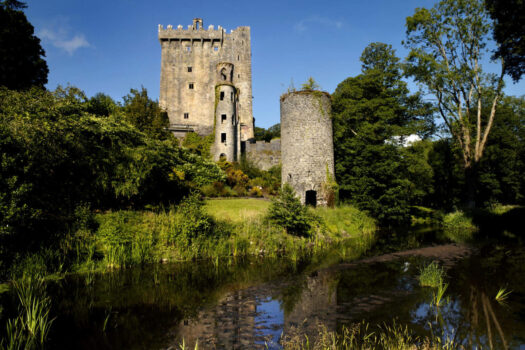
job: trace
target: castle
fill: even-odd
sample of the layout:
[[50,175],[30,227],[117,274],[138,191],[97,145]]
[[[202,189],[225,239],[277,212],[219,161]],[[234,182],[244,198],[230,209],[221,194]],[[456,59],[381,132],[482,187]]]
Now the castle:
[[240,27],[227,33],[220,25],[216,30],[212,25],[204,30],[202,19],[196,17],[186,30],[180,25],[175,29],[170,25],[165,29],[159,24],[158,35],[161,47],[160,107],[167,111],[171,130],[175,136],[181,138],[191,131],[203,135],[215,134],[211,152],[215,161],[224,158],[229,161],[240,161],[241,154],[261,169],[265,170],[282,162],[282,182],[292,186],[303,204],[327,205],[328,197],[325,184],[334,178],[334,165],[330,94],[314,91],[294,91],[284,95],[281,101],[281,140],[273,140],[269,143],[254,140],[254,120],[252,112],[251,54],[250,27]]
[[254,121],[252,109],[251,60],[250,27],[239,27],[228,34],[220,25],[216,30],[212,24],[205,30],[202,19],[196,17],[186,30],[180,25],[175,29],[170,25],[165,29],[159,24],[158,35],[161,46],[161,73],[159,102],[161,107],[167,111],[170,123],[170,130],[178,137],[182,137],[189,132],[195,132],[200,135],[215,133],[215,142],[212,152],[216,160],[222,156],[231,161],[237,161],[246,142],[254,138]]

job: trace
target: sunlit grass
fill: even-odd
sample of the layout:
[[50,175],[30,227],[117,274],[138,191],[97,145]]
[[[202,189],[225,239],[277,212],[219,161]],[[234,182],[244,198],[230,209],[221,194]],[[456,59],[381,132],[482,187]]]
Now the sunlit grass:
[[420,269],[419,281],[421,286],[433,287],[436,288],[440,286],[443,282],[445,274],[444,269],[439,266],[437,262],[434,261],[428,265]]
[[509,291],[504,287],[499,289],[495,297],[495,300],[501,303],[504,303],[509,296],[512,292],[513,291]]
[[217,220],[227,220],[235,223],[264,216],[271,202],[267,200],[259,199],[219,199],[217,200],[207,200],[205,206],[205,210]]
[[371,327],[367,322],[366,321],[348,326],[343,326],[340,332],[329,331],[321,324],[317,334],[310,338],[298,330],[294,330],[295,334],[287,335],[281,340],[284,350],[367,350],[374,349],[407,350],[423,349],[428,350],[438,350],[445,349],[449,350],[458,349],[463,349],[462,345],[450,339],[443,339],[434,335],[422,338],[417,336],[406,326],[400,325],[393,321],[391,325],[385,324],[375,327]]

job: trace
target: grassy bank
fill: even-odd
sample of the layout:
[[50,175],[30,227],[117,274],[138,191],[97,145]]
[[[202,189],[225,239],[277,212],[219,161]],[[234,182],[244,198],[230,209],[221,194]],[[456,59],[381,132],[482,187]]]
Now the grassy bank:
[[211,215],[217,220],[228,221],[236,223],[240,223],[244,221],[259,218],[265,215],[268,208],[271,202],[264,199],[254,199],[251,198],[247,199],[227,199],[207,200],[205,204],[205,209],[207,213]]
[[130,210],[110,211],[84,217],[79,224],[79,229],[65,238],[57,250],[47,250],[20,258],[11,270],[11,278],[15,279],[25,275],[49,275],[57,272],[88,272],[127,267],[140,264],[208,259],[219,262],[223,258],[252,256],[271,257],[283,257],[296,261],[308,259],[315,255],[337,248],[337,259],[350,259],[358,257],[371,247],[376,229],[375,221],[352,206],[343,206],[332,209],[324,208],[308,209],[309,215],[313,218],[308,235],[300,236],[289,234],[280,226],[265,218],[271,202],[258,199],[226,199],[222,200],[209,200],[203,203],[185,202],[180,205],[152,210]]
[[470,243],[478,241],[484,241],[488,239],[520,239],[522,235],[522,219],[525,214],[525,207],[516,205],[503,205],[497,204],[486,208],[466,209],[445,213],[441,211],[423,207],[412,207],[412,224],[421,224],[433,226],[437,229],[440,229],[445,238],[458,243]]

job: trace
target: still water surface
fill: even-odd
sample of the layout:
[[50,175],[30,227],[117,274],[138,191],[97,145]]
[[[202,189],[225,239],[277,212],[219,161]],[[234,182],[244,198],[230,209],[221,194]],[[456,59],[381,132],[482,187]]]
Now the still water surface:
[[[466,251],[453,246],[452,250],[432,248],[408,254],[392,254],[366,258],[361,261],[321,267],[320,263],[297,264],[275,259],[220,261],[218,266],[208,262],[159,265],[100,274],[94,276],[76,275],[53,283],[48,287],[54,303],[52,311],[56,318],[50,336],[52,349],[176,349],[182,341],[191,346],[198,340],[200,349],[214,348],[227,349],[280,348],[279,338],[300,332],[314,337],[320,322],[330,330],[338,330],[344,325],[366,320],[371,325],[389,323],[407,324],[417,335],[428,335],[431,327],[434,332],[463,342],[468,347],[525,349],[525,251],[524,247],[494,246]],[[431,306],[432,289],[420,287],[417,279],[419,268],[436,259],[446,267],[448,286],[444,305],[439,308]],[[494,298],[500,286],[512,291],[505,303],[498,303]]]

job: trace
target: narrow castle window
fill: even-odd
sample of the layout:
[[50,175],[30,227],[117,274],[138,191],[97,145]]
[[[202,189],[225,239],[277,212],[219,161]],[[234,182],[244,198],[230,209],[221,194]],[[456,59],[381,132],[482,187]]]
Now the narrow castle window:
[[184,119],[189,119],[189,113],[184,113]]
[[222,90],[220,93],[220,99],[221,101],[224,100],[224,93]]
[[232,91],[231,96],[231,101],[233,101],[234,94]]
[[194,89],[194,83],[189,83],[189,89]]
[[240,74],[238,74],[238,78],[240,78]]
[[187,67],[187,72],[192,72],[192,67]]
[[221,133],[221,143],[226,143],[226,133]]
[[240,60],[240,56],[238,54],[238,62]]
[[225,122],[227,120],[227,116],[226,114],[222,114],[221,117],[221,124]]

